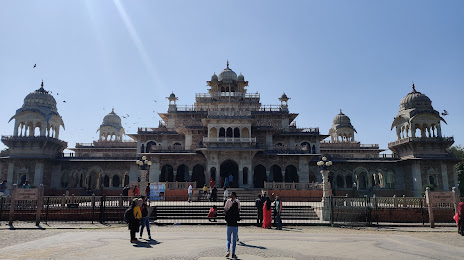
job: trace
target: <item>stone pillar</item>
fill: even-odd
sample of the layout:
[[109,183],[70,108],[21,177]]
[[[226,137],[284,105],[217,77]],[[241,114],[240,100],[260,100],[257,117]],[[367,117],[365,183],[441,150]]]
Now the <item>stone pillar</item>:
[[253,179],[254,170],[251,166],[251,164],[249,168],[248,166],[248,187],[253,188],[254,188]]
[[442,175],[443,189],[444,191],[448,191],[449,189],[448,174],[447,169],[447,165],[445,163],[441,163],[441,171]]
[[137,182],[140,172],[137,165],[134,163],[130,165],[129,178],[129,183],[132,183]]
[[7,189],[9,189],[11,191],[13,187],[13,183],[14,169],[14,163],[9,163],[8,165],[7,182],[7,187],[8,185]]
[[19,121],[17,120],[15,120],[15,126],[13,136],[18,136]]
[[43,184],[43,174],[44,164],[42,163],[36,163],[35,167],[34,180],[34,185],[38,187],[41,185],[39,184]]
[[191,150],[192,140],[192,134],[189,134],[185,135],[185,150]]
[[61,187],[60,183],[61,177],[61,164],[57,164],[59,165],[53,165],[52,169],[52,173],[51,182],[50,184],[52,188],[59,188]]
[[[457,174],[456,167],[452,167],[453,169],[453,176],[454,180],[452,181],[454,181],[453,185],[454,187],[458,187],[458,178]],[[458,190],[459,192],[459,189]]]
[[309,183],[309,164],[308,164],[306,159],[305,156],[300,156],[299,159],[299,172],[298,170],[299,182],[302,183]]
[[329,197],[329,187],[328,182],[329,184],[328,178],[329,170],[321,170],[322,177],[323,187],[323,197]]
[[422,193],[422,186],[423,188],[422,181],[422,176],[420,167],[420,163],[414,163],[412,166],[412,174],[413,188],[414,196],[419,197],[421,197]]
[[160,166],[158,161],[152,161],[152,164],[149,171],[149,181],[150,183],[154,182],[158,182],[159,181],[160,171]]

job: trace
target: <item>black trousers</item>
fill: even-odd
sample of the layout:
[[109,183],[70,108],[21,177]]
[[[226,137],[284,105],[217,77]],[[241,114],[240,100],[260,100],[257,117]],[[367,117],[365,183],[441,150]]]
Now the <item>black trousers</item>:
[[262,207],[260,210],[258,207],[257,214],[257,224],[262,224],[263,220],[263,212]]
[[130,224],[129,228],[130,230],[130,238],[131,240],[135,240],[136,239],[136,235],[139,231],[139,223],[135,223],[137,224]]
[[462,235],[463,237],[464,235],[464,217],[461,217],[458,222],[458,233]]

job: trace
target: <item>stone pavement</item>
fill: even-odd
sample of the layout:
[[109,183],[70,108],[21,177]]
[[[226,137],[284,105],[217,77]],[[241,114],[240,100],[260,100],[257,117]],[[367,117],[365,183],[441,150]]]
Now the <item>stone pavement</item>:
[[[450,226],[431,229],[426,227],[360,228],[355,229],[322,227],[289,227],[282,231],[261,229],[254,227],[240,227],[239,233],[240,241],[237,247],[238,259],[374,259],[461,259],[464,254],[464,238],[458,235],[455,228]],[[0,228],[0,259],[157,259],[200,259],[204,260],[225,259],[225,226],[187,226],[183,225],[167,226],[152,226],[152,241],[142,239],[139,243],[133,244],[129,243],[129,233],[126,227],[115,225],[110,227],[98,228],[89,226],[74,230],[61,229],[63,224],[54,229],[52,225],[46,229],[29,228],[14,230]]]

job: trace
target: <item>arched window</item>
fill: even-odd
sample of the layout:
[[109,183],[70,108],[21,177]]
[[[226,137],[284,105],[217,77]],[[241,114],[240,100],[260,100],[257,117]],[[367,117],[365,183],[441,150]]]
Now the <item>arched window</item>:
[[234,128],[234,138],[239,138],[240,136],[240,129],[238,128]]
[[213,126],[210,130],[209,134],[209,138],[217,138],[218,136],[217,129],[214,127]]
[[242,134],[240,135],[244,138],[249,138],[250,136],[249,131],[250,130],[246,127],[242,129]]
[[392,172],[388,172],[387,174],[386,183],[386,188],[393,189],[395,186],[394,174]]
[[162,167],[161,172],[159,179],[159,182],[173,182],[174,180],[173,168],[171,165],[167,164]]
[[146,146],[146,153],[149,153],[155,150],[156,150],[157,146],[157,143],[153,141],[151,141],[147,143]]
[[227,137],[233,137],[233,131],[231,127],[229,127],[228,129],[227,127],[226,136]]
[[109,187],[109,176],[107,175],[104,176],[103,185],[105,187]]
[[285,182],[293,182],[298,183],[299,181],[299,177],[297,172],[297,168],[295,166],[291,165],[290,165],[286,167],[285,172]]
[[353,179],[351,175],[347,175],[349,176],[346,176],[346,184],[347,188],[352,188],[353,186]]
[[283,180],[282,172],[281,167],[277,165],[273,165],[270,170],[270,178],[273,178],[268,181],[273,182],[282,182]]
[[344,188],[344,180],[342,176],[341,175],[337,175],[336,180],[337,189],[338,188]]
[[225,137],[225,128],[221,127],[219,131],[219,137]]
[[112,179],[112,186],[117,188],[118,186],[119,188],[120,183],[120,179],[118,175],[114,175]]

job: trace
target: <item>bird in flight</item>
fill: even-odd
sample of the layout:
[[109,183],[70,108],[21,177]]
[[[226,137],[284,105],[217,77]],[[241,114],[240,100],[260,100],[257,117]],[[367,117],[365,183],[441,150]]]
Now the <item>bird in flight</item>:
[[65,99],[64,101],[63,99],[63,103],[66,103]]
[[38,65],[34,64],[33,68],[36,68],[37,66]]
[[447,110],[443,110],[443,112],[441,114],[444,116],[448,115],[448,114]]

